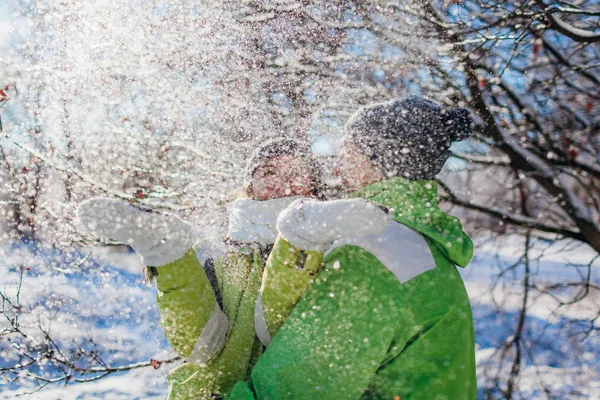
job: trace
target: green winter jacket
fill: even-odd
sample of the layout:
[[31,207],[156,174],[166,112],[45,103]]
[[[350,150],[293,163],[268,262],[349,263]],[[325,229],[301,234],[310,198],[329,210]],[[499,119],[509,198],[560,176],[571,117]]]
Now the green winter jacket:
[[[304,252],[292,247],[280,238],[267,260],[263,273],[263,256],[259,248],[235,247],[216,260],[215,269],[222,309],[228,320],[227,334],[223,349],[206,363],[187,362],[168,373],[169,391],[168,400],[209,399],[228,394],[236,382],[246,379],[264,348],[256,337],[254,319],[255,306],[262,278],[263,284],[261,289],[269,330],[274,335],[304,291],[308,287],[321,264],[322,254],[315,252]],[[161,316],[161,325],[168,340],[177,353],[186,358],[191,357],[195,345],[214,313],[218,303],[204,268],[200,264],[192,249],[184,257],[168,265],[157,268],[155,274],[158,290],[157,301]]]
[[229,399],[331,399],[474,400],[476,388],[473,323],[470,305],[465,288],[456,266],[466,267],[472,256],[472,243],[463,231],[459,220],[441,211],[437,205],[437,183],[430,181],[410,181],[400,178],[393,178],[366,187],[350,196],[363,198],[388,208],[394,220],[419,232],[424,236],[435,262],[435,267],[403,283],[370,252],[350,244],[335,248],[324,258],[325,266],[297,304],[253,370],[251,382],[240,382],[235,387]]

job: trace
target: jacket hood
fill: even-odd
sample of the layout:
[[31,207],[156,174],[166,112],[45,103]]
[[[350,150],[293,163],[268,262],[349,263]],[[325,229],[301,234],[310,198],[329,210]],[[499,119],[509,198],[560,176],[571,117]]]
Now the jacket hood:
[[447,258],[460,267],[466,267],[473,255],[473,246],[472,242],[462,229],[462,225],[459,219],[446,213],[439,208],[437,195],[438,191],[437,182],[427,180],[415,181],[397,177],[375,183],[349,195],[348,198],[364,198],[374,203],[388,208],[393,219],[419,232],[432,241],[435,245]]

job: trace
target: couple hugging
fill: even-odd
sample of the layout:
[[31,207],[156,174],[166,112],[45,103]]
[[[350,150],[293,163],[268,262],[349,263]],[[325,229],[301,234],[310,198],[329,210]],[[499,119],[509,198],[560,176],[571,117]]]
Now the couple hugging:
[[169,373],[169,399],[386,399],[393,400],[476,399],[473,319],[466,291],[456,266],[466,267],[474,249],[459,220],[441,211],[437,204],[437,183],[433,180],[449,156],[451,142],[464,139],[471,133],[471,118],[467,109],[447,109],[426,99],[411,97],[362,108],[347,122],[335,170],[350,193],[344,200],[317,201],[318,179],[308,148],[292,140],[277,140],[266,144],[253,155],[247,167],[248,197],[233,203],[224,251],[194,250],[196,239],[191,226],[174,215],[146,211],[129,204],[109,199],[89,199],[79,206],[80,229],[90,234],[127,243],[140,255],[157,285],[162,327],[171,346],[187,361]]

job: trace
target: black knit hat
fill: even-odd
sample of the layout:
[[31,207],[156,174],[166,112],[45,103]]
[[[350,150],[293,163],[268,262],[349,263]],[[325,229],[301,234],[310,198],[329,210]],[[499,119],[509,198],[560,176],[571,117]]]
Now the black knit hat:
[[266,142],[253,153],[246,166],[246,181],[250,181],[257,168],[267,159],[278,156],[294,156],[307,158],[312,168],[314,165],[309,145],[292,139],[284,138],[278,138]]
[[395,99],[389,102],[376,104],[360,109],[350,118],[345,127],[345,135],[343,141],[355,144],[360,151],[367,156],[386,177],[400,176],[413,180],[431,180],[439,173],[451,153],[449,149],[452,142],[465,139],[472,133],[472,119],[469,111],[463,108],[448,109],[429,100],[413,96],[403,99]]

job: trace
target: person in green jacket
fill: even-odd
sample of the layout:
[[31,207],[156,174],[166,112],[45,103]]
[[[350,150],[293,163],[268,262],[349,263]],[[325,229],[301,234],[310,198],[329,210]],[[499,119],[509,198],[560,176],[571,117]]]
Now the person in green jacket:
[[[229,400],[270,399],[304,399],[475,400],[476,390],[473,320],[468,296],[456,266],[465,267],[472,257],[473,247],[459,220],[441,211],[437,204],[437,183],[433,180],[449,156],[450,142],[466,138],[471,131],[471,119],[468,111],[460,108],[448,109],[421,98],[411,97],[362,108],[347,123],[337,166],[344,185],[351,191],[347,199],[328,202],[296,201],[281,213],[277,222],[280,242],[291,248],[321,252],[325,249],[324,266],[296,304],[283,307],[291,311],[283,323],[271,331],[270,344],[254,368],[249,381],[237,383]],[[356,236],[345,221],[339,228],[339,221],[352,220],[361,203],[350,200],[362,199],[388,210],[391,219],[380,233]],[[279,265],[280,275],[292,272]]]
[[[265,143],[251,158],[246,169],[248,198],[235,200],[230,214],[227,244],[204,243],[194,251],[195,234],[192,227],[173,214],[153,212],[119,201],[108,199],[92,199],[81,203],[78,213],[81,230],[98,237],[119,241],[130,245],[142,258],[158,288],[157,302],[161,316],[160,323],[170,344],[187,361],[169,373],[169,400],[177,400],[219,398],[229,393],[236,382],[245,379],[264,348],[255,335],[254,311],[265,259],[276,238],[275,222],[280,211],[300,196],[315,197],[319,186],[314,162],[307,147],[294,140],[280,139]],[[320,255],[318,259],[310,258],[310,269],[319,269]]]

